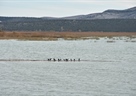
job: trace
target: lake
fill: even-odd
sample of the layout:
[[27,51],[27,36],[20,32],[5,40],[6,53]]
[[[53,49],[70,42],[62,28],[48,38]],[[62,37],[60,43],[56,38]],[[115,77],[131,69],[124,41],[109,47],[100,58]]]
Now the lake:
[[[0,40],[0,96],[136,96],[136,42],[136,38],[133,39],[125,37],[108,38],[104,37],[97,40],[96,39],[80,40],[66,40],[60,39],[57,41],[30,41],[8,40]],[[48,58],[63,59],[74,59],[78,60],[80,58],[81,61],[59,61],[61,62],[55,61],[47,61]]]

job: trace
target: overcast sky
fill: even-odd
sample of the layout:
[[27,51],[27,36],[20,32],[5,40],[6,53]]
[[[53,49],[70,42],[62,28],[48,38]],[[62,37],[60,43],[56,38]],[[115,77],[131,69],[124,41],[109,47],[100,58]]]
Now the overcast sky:
[[22,16],[29,17],[42,17],[46,16],[57,17],[71,16],[76,15],[83,15],[93,13],[101,12],[108,9],[115,9],[120,10],[125,9],[136,6],[136,0],[0,0],[0,16],[19,16],[24,17]]

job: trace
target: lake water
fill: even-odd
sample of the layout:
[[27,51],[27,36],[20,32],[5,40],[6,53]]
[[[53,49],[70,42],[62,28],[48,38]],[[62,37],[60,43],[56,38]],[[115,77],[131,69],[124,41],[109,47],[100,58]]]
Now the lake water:
[[[136,96],[136,39],[131,40],[125,37],[120,38],[122,39],[114,38],[115,39],[102,38],[98,40],[93,39],[83,40],[63,40],[61,39],[57,41],[29,41],[7,40],[0,40],[0,96]],[[59,62],[49,61],[41,61],[50,58],[55,58],[66,59],[64,58],[72,59],[76,59],[76,60],[80,57],[81,61],[71,61],[67,62],[63,61]],[[13,59],[24,60],[40,60],[38,61],[3,61],[6,60],[15,60]]]

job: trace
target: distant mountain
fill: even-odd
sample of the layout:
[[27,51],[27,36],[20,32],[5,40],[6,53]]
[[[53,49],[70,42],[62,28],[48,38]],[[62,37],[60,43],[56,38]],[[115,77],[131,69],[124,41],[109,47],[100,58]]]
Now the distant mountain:
[[45,20],[51,20],[58,19],[60,18],[52,17],[40,17]]
[[81,20],[85,20],[100,19],[136,19],[136,7],[133,7],[128,9],[122,10],[117,10],[109,9],[105,11],[104,11],[101,13],[94,13],[86,15],[80,15],[65,17],[60,18],[54,17],[43,17],[39,18],[31,17],[8,17],[0,16],[0,21],[21,21],[25,20],[23,21],[34,20],[42,19],[45,20],[54,20],[58,19],[57,20],[63,19],[67,20],[65,19],[70,19],[74,20],[72,19]]
[[73,16],[60,18],[52,17],[43,17],[39,18],[31,17],[10,17],[0,16],[0,31],[4,30],[11,31],[47,31],[68,32],[66,31],[75,32],[113,32],[136,32],[136,7],[135,7],[124,10],[107,10],[101,13],[96,13],[92,14],[84,15]]
[[66,17],[63,18],[66,19],[136,19],[136,7],[134,7],[124,10],[107,10],[101,13],[97,13],[85,15],[81,15]]

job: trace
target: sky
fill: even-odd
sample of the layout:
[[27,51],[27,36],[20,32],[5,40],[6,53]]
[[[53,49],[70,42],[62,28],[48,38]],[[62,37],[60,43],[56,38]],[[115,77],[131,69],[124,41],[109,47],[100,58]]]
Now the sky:
[[62,17],[78,15],[84,15],[94,13],[102,12],[108,9],[112,9],[121,10],[133,7],[136,7],[136,0],[0,0],[0,16],[5,16],[26,17]]

